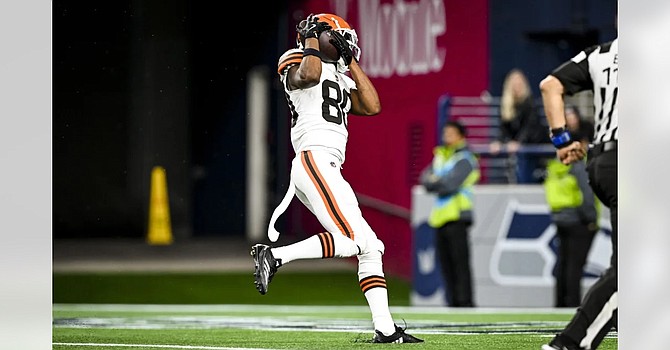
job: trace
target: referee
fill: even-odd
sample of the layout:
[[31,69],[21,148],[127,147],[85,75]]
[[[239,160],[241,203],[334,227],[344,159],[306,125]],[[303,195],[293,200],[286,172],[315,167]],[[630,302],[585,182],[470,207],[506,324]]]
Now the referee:
[[552,142],[556,148],[558,159],[567,164],[583,159],[587,153],[585,147],[577,140],[573,140],[566,127],[563,96],[586,90],[592,90],[595,109],[595,127],[593,141],[588,152],[587,164],[589,183],[597,197],[610,209],[612,232],[611,238],[613,250],[609,268],[588,291],[569,324],[546,345],[541,346],[543,350],[596,349],[610,330],[617,325],[618,302],[617,297],[617,157],[618,121],[617,96],[618,92],[618,38],[612,41],[589,47],[558,67],[540,83],[540,87]]

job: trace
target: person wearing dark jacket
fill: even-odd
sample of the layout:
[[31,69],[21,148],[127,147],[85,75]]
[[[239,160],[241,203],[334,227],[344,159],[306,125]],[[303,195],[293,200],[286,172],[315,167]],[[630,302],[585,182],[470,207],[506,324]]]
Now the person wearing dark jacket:
[[505,77],[500,105],[500,133],[496,140],[490,144],[490,151],[495,155],[504,149],[516,162],[515,167],[516,183],[540,183],[542,166],[540,158],[533,154],[529,154],[519,151],[522,145],[549,144],[550,140],[540,117],[536,112],[533,97],[527,77],[520,69],[512,69]]

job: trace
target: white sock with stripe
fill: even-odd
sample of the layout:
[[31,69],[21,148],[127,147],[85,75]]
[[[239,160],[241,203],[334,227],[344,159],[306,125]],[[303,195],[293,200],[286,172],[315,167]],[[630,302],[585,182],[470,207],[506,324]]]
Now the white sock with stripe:
[[361,290],[363,291],[371,311],[374,328],[386,335],[392,335],[395,331],[395,326],[389,309],[386,283],[382,269],[382,254],[378,251],[374,251],[365,254],[359,255],[359,270],[358,272]]
[[359,250],[355,242],[338,233],[332,234],[328,232],[324,232],[312,236],[304,240],[286,246],[271,248],[272,253],[276,259],[281,259],[283,265],[293,260],[304,259],[314,259],[340,257],[350,257],[356,255]]
[[365,294],[364,294],[368,302],[372,315],[372,319],[375,330],[378,330],[387,336],[393,334],[395,331],[395,327],[389,310],[387,289],[379,287],[368,290]]

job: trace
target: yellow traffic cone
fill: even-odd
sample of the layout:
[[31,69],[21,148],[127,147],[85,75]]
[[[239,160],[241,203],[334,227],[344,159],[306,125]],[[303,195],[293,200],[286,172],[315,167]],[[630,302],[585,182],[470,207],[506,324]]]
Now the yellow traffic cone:
[[151,177],[151,186],[149,212],[149,221],[147,237],[147,243],[154,245],[167,245],[171,244],[173,240],[172,235],[169,206],[167,189],[166,174],[165,169],[159,165],[152,168]]

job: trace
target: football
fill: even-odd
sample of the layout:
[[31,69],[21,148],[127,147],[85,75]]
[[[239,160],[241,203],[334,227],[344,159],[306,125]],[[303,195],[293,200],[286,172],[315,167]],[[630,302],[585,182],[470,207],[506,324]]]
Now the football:
[[339,54],[336,48],[330,43],[331,35],[330,31],[323,31],[319,37],[319,49],[325,59],[330,60],[334,62],[339,59]]

